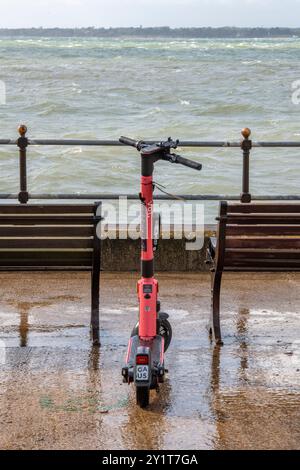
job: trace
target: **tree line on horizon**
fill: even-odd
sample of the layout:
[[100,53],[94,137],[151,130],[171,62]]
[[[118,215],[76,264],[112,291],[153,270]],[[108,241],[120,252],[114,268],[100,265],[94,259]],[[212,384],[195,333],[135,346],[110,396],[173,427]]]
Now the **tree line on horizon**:
[[195,38],[259,38],[282,37],[300,37],[300,28],[273,27],[271,28],[258,27],[252,28],[226,27],[215,28],[211,27],[172,28],[168,27],[141,27],[95,28],[97,27],[71,28],[15,28],[0,28],[0,36],[16,36],[63,37],[118,37],[122,36],[143,37],[160,37]]

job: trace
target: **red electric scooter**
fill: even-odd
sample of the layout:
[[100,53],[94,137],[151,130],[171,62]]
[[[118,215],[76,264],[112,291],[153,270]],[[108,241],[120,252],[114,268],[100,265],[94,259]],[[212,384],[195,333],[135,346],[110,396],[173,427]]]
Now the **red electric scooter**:
[[166,370],[165,368],[164,355],[170,344],[172,336],[172,330],[168,318],[168,314],[160,312],[160,303],[158,299],[158,283],[154,276],[154,253],[157,243],[153,235],[153,196],[154,186],[153,179],[154,165],[157,161],[162,160],[183,165],[196,170],[201,170],[202,165],[172,153],[171,150],[177,148],[179,141],[173,141],[170,137],[167,141],[149,145],[142,141],[138,141],[123,136],[118,140],[124,144],[134,147],[141,153],[141,187],[140,198],[142,206],[141,217],[141,271],[142,277],[138,283],[137,288],[139,303],[139,320],[132,332],[128,347],[125,365],[122,369],[123,381],[129,384],[134,382],[136,386],[136,394],[137,404],[144,409],[149,403],[150,388],[158,390],[159,384],[163,382]]

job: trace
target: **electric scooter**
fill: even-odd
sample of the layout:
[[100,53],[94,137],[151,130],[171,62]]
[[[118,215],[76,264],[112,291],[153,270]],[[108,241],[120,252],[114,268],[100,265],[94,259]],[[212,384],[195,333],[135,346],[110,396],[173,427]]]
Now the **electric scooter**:
[[149,403],[150,389],[159,389],[159,383],[163,382],[166,373],[164,355],[170,344],[172,337],[172,329],[168,319],[168,314],[161,312],[158,297],[158,283],[154,276],[154,254],[159,236],[159,228],[158,233],[154,238],[153,195],[155,185],[153,181],[154,164],[160,160],[183,165],[196,170],[201,170],[202,165],[170,152],[178,147],[179,141],[173,141],[170,137],[167,141],[148,145],[142,141],[137,141],[126,137],[122,137],[118,140],[123,144],[135,147],[141,154],[141,191],[139,195],[141,202],[141,272],[142,276],[137,285],[137,291],[139,303],[139,321],[133,330],[129,341],[125,363],[122,369],[123,382],[130,384],[134,381],[136,388],[136,396],[137,404],[142,408],[147,407]]

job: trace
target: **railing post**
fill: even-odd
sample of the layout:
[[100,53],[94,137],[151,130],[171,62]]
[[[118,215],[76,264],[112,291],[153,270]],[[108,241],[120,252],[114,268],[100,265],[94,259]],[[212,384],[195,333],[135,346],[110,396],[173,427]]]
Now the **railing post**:
[[19,149],[19,158],[20,180],[20,191],[18,197],[19,202],[22,204],[26,204],[29,199],[29,195],[27,189],[27,175],[26,156],[27,152],[28,140],[26,136],[27,128],[25,125],[20,125],[18,129],[20,136],[17,142]]
[[250,151],[252,148],[252,142],[249,138],[251,134],[251,130],[248,128],[244,128],[242,131],[242,135],[244,138],[241,143],[241,147],[243,152],[243,175],[242,188],[242,192],[240,196],[240,201],[243,203],[251,203],[250,185]]

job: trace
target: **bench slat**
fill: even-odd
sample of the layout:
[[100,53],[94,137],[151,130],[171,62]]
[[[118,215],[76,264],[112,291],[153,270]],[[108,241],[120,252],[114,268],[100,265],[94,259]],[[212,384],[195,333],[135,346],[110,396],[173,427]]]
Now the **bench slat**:
[[300,271],[300,267],[294,266],[286,266],[280,265],[282,266],[265,266],[261,267],[255,266],[229,266],[224,268],[224,271],[229,272],[287,272],[296,271],[296,272]]
[[29,260],[21,263],[15,260],[7,259],[7,263],[0,263],[0,270],[5,271],[11,266],[11,271],[30,271],[32,267],[38,268],[42,268],[43,271],[48,267],[54,271],[56,267],[59,270],[66,267],[73,267],[73,271],[77,269],[77,267],[81,267],[87,270],[91,271],[92,265],[86,262],[82,261],[75,262],[71,263],[66,263],[59,261],[49,263],[46,259],[43,260],[32,262]]
[[84,213],[93,214],[94,208],[94,204],[83,204],[79,205],[73,204],[29,204],[24,205],[4,204],[0,206],[0,217],[4,214],[62,214],[79,214]]
[[4,226],[0,227],[0,237],[88,237],[93,236],[94,230],[93,225],[80,226],[76,227],[70,226],[62,226],[64,225],[56,226],[52,225],[48,226],[25,226]]
[[84,215],[72,215],[68,216],[64,215],[45,215],[26,216],[20,215],[6,215],[0,216],[0,225],[13,225],[11,226],[20,225],[59,225],[57,224],[66,225],[93,225],[93,219],[90,214]]
[[300,250],[293,250],[295,249],[287,250],[275,249],[271,250],[253,249],[230,249],[226,250],[225,259],[225,264],[230,265],[233,261],[237,260],[254,259],[292,259],[299,260],[300,265]]
[[9,266],[14,267],[18,267],[22,266],[26,267],[35,266],[47,266],[52,267],[59,266],[57,267],[70,266],[84,266],[92,268],[92,261],[91,257],[79,257],[67,258],[63,256],[58,256],[55,258],[49,259],[48,256],[43,253],[43,256],[38,257],[22,256],[21,260],[19,255],[16,259],[16,257],[12,256],[15,253],[7,253],[5,257],[0,257],[0,268]]
[[268,226],[262,225],[227,225],[226,230],[226,235],[229,236],[247,235],[252,236],[263,236],[261,235],[269,236],[274,235],[272,236],[299,235],[300,237],[300,226],[296,225],[266,225]]
[[76,250],[72,249],[68,251],[66,250],[52,249],[51,251],[48,249],[44,249],[39,251],[35,249],[31,250],[30,249],[26,250],[22,249],[19,252],[16,248],[11,251],[0,251],[0,264],[3,265],[6,259],[14,260],[21,264],[26,261],[31,260],[39,260],[44,259],[49,262],[55,262],[58,260],[63,260],[67,266],[68,261],[73,263],[74,260],[86,261],[89,260],[88,265],[91,262],[93,253],[92,250],[86,250],[88,249],[80,250]]
[[91,271],[91,266],[87,266],[83,265],[81,266],[74,264],[75,265],[65,266],[64,265],[60,266],[56,265],[52,266],[45,265],[37,266],[28,265],[28,266],[19,265],[15,264],[17,265],[0,266],[0,272],[14,271]]
[[291,202],[292,203],[260,203],[240,204],[234,203],[232,204],[228,204],[228,212],[231,213],[264,213],[262,214],[269,213],[300,213],[300,204]]
[[263,258],[255,259],[250,258],[246,258],[241,260],[236,260],[232,259],[231,262],[226,265],[226,271],[234,267],[249,267],[256,268],[254,267],[260,268],[277,267],[277,268],[281,267],[285,270],[292,270],[296,267],[300,268],[300,259],[292,259],[284,258],[280,259],[276,258],[276,259]]
[[289,238],[285,237],[277,238],[273,237],[263,238],[264,237],[241,238],[227,237],[225,244],[225,249],[236,248],[245,248],[268,249],[281,249],[285,250],[295,248],[300,248],[300,238]]
[[[8,249],[15,248],[20,249],[25,248],[29,249],[42,248],[75,249],[93,248],[93,239],[89,238],[76,239],[68,238],[61,239],[45,238],[39,238],[10,239],[6,239],[0,238],[0,249]],[[1,250],[0,255],[1,257]]]
[[226,219],[226,225],[240,225],[244,224],[249,225],[276,225],[280,224],[287,225],[300,225],[300,213],[299,215],[291,213],[285,214],[284,216],[279,214],[253,214],[243,215],[228,213]]

